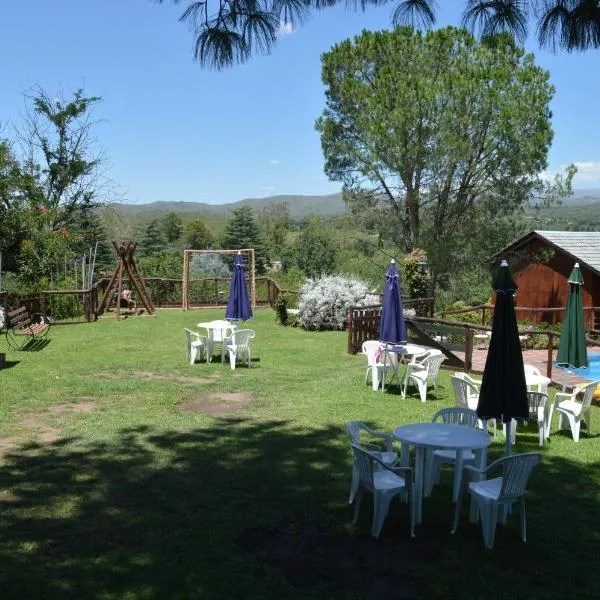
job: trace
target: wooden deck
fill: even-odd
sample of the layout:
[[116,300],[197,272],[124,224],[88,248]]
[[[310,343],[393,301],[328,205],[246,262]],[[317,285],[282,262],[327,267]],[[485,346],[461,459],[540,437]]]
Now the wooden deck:
[[[547,371],[547,361],[548,351],[545,349],[537,350],[523,350],[523,359],[526,364],[530,364],[538,368],[542,375],[546,375]],[[480,347],[473,350],[472,361],[472,371],[478,373],[483,373],[487,356],[487,348]],[[552,368],[551,378],[553,386],[562,388],[564,381],[564,371],[556,368]],[[567,388],[582,384],[589,382],[576,375],[568,373],[566,382]],[[600,347],[588,347],[588,356],[600,353]],[[464,359],[464,353],[458,352],[453,352],[462,359]]]

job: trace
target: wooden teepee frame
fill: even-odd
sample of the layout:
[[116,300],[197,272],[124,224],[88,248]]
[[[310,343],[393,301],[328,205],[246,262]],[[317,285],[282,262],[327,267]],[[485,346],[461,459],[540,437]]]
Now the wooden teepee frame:
[[119,247],[113,240],[112,244],[119,258],[115,271],[105,291],[102,299],[98,308],[98,315],[102,314],[109,304],[114,292],[115,286],[117,289],[116,318],[120,319],[120,302],[123,285],[123,280],[124,274],[129,281],[129,285],[134,288],[148,315],[154,313],[154,307],[147,288],[142,278],[139,274],[137,268],[133,255],[138,243],[128,242]]

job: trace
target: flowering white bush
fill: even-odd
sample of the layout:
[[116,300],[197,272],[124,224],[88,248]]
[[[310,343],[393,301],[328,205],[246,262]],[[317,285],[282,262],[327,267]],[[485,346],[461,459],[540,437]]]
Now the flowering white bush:
[[416,312],[415,309],[411,308],[405,308],[403,311],[403,313],[404,317],[410,319],[415,317],[416,316]]
[[367,285],[354,277],[337,275],[328,275],[315,279],[308,279],[300,291],[298,309],[298,323],[304,328],[310,330],[342,330],[346,328],[349,306],[367,306],[379,304],[379,297],[368,293]]

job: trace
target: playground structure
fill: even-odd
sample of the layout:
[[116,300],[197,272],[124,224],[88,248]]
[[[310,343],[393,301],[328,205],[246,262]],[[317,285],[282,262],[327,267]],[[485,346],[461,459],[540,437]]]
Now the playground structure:
[[125,277],[129,283],[129,287],[134,289],[137,294],[137,297],[142,304],[148,315],[154,314],[154,307],[146,286],[143,279],[139,274],[133,255],[138,243],[128,242],[120,246],[113,241],[112,243],[119,258],[117,264],[116,268],[106,288],[97,310],[97,315],[101,315],[110,305],[114,298],[116,301],[116,316],[119,320],[121,313],[121,299],[125,298],[128,303],[132,301],[130,295],[124,295],[123,281]]

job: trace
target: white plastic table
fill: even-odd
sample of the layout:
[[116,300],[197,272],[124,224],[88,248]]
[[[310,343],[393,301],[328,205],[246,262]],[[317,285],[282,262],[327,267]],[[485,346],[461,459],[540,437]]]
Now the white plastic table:
[[[413,358],[424,354],[427,352],[427,348],[417,345],[408,343],[406,344],[385,344],[383,360],[382,380],[381,389],[383,393],[385,390],[385,384],[388,354],[391,352],[398,355],[398,363],[399,363],[407,359],[411,360]],[[394,367],[398,377],[398,366]]]
[[[541,375],[532,375],[534,374],[526,375],[526,385],[529,390],[536,391],[542,391],[543,389],[547,389],[548,385],[551,383],[551,379],[545,376]],[[536,390],[532,390],[532,388],[536,388]]]
[[[425,479],[430,470],[431,465],[432,453],[425,450],[443,449],[456,451],[455,480],[455,490],[459,491],[462,472],[462,451],[467,450],[475,451],[475,467],[484,468],[487,456],[487,448],[491,442],[489,434],[485,431],[459,425],[440,423],[415,423],[397,427],[394,431],[394,435],[401,443],[401,460],[402,466],[409,466],[409,446],[414,446],[416,451],[414,474],[415,521],[418,525],[422,520],[422,509]],[[453,498],[454,503],[458,498]]]
[[[211,362],[215,342],[216,343],[224,344],[229,334],[237,329],[237,324],[226,320],[213,320],[215,321],[197,323],[197,327],[207,330],[208,349],[207,350],[207,362]],[[222,359],[223,357],[223,348],[222,350]]]

